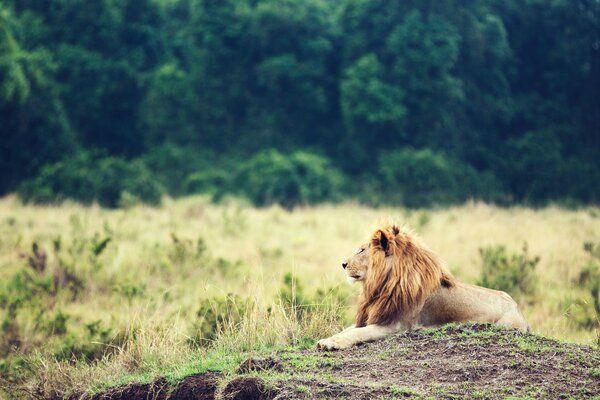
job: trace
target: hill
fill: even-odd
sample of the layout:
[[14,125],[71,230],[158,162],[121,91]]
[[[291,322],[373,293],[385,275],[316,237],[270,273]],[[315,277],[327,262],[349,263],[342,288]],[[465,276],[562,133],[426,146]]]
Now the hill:
[[148,384],[132,384],[110,390],[94,396],[81,395],[74,398],[99,400],[138,399],[303,399],[320,398],[331,399],[416,398],[516,398],[520,399],[543,398],[600,398],[600,350],[594,347],[565,343],[535,335],[488,325],[449,325],[443,328],[398,334],[381,341],[361,345],[344,352],[321,352],[313,349],[299,350],[282,350],[258,355],[245,361],[234,371],[214,371],[190,376],[172,386],[163,378]]

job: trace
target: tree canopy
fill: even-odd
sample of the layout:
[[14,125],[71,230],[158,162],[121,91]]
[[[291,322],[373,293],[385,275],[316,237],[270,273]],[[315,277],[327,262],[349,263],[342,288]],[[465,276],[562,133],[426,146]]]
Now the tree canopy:
[[[339,198],[340,193],[376,203],[395,202],[416,206],[455,203],[472,197],[502,203],[521,202],[539,204],[551,201],[600,202],[600,2],[593,0],[409,0],[398,2],[367,0],[9,0],[0,3],[0,195],[19,190],[25,200],[101,199],[104,192],[70,195],[81,191],[55,192],[58,172],[89,162],[81,171],[103,166],[139,172],[175,196],[218,186],[217,192],[240,193],[240,175],[257,184],[246,195],[264,202],[311,202]],[[105,174],[76,174],[75,186],[106,187],[84,182]],[[144,193],[121,182],[114,186],[144,198]],[[289,185],[298,196],[273,194]],[[119,202],[117,194],[106,203],[113,206]],[[132,182],[138,172],[123,174]]]

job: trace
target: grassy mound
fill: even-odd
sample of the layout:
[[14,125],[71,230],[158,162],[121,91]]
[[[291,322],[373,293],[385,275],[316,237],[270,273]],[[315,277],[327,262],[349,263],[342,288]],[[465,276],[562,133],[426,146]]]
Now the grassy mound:
[[82,395],[79,399],[209,399],[283,399],[342,398],[347,399],[398,398],[586,398],[600,398],[600,351],[593,347],[565,343],[535,335],[488,325],[469,325],[449,325],[440,329],[425,330],[394,335],[380,341],[361,345],[346,351],[334,352],[322,352],[311,349],[302,350],[287,349],[256,355],[236,368],[193,375],[172,386],[162,379],[146,385],[134,384],[110,390],[94,396]]

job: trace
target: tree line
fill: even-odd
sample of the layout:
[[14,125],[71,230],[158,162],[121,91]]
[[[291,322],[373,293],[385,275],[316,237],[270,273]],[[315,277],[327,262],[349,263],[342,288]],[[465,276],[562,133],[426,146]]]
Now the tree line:
[[456,203],[472,198],[501,203],[597,203],[600,198],[600,2],[593,0],[406,0],[397,2],[368,0],[5,0],[0,6],[0,194],[17,191],[25,201],[50,202],[70,198],[114,207],[132,201],[158,202],[162,194],[211,193],[216,199],[230,194],[246,196],[259,205],[276,202],[290,206],[349,197],[376,204],[403,204],[414,207]]

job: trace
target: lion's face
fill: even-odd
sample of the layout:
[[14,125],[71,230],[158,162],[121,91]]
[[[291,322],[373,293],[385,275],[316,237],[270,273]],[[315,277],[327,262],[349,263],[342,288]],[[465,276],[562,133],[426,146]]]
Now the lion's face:
[[343,262],[342,265],[346,273],[348,282],[352,283],[365,280],[368,270],[369,260],[368,256],[369,252],[369,244],[365,243],[364,245],[360,246],[358,250],[350,257]]

